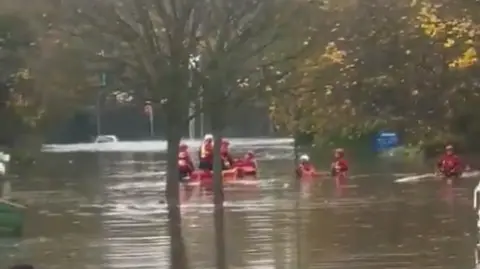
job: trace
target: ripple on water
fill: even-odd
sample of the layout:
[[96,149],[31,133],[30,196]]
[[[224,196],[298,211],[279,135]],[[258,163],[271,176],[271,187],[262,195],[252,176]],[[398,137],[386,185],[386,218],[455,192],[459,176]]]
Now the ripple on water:
[[129,181],[121,183],[113,184],[107,187],[111,190],[116,191],[130,190],[135,192],[141,190],[147,189],[151,189],[160,191],[165,189],[166,183],[165,181],[158,180],[150,181],[144,180],[140,180],[142,181],[133,181],[135,182]]
[[103,225],[106,232],[104,244],[108,251],[105,256],[106,268],[157,268],[160,266],[167,266],[168,257],[167,257],[169,246],[169,238],[165,228],[167,221],[164,214],[157,215],[151,212],[144,212],[143,215],[150,216],[150,218],[136,217],[135,211],[123,209],[124,215],[112,214],[103,214]]
[[166,175],[166,171],[147,171],[143,172],[133,172],[135,173],[130,172],[126,172],[111,174],[105,177],[110,178],[126,179],[137,178],[151,178],[153,177],[159,179],[159,180]]
[[[166,141],[157,140],[159,141],[122,141],[115,143],[84,143],[63,145],[53,144],[43,146],[42,151],[47,152],[88,152],[160,152],[168,150]],[[240,148],[255,149],[259,148],[278,149],[292,149],[292,145],[293,139],[289,138],[280,139],[262,138],[232,138],[230,140],[232,148]],[[201,144],[201,140],[185,140],[184,142],[190,147],[194,148]]]

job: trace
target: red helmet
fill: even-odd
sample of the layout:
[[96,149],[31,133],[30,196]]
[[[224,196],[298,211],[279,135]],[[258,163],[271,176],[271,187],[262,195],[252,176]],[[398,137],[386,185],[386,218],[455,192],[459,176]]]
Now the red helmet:
[[182,143],[179,145],[179,149],[182,151],[187,150],[188,149],[188,145],[184,143]]

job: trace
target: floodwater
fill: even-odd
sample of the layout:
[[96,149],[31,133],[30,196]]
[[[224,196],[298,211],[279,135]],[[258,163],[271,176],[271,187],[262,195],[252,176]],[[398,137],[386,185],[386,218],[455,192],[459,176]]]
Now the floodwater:
[[[269,268],[383,269],[388,268],[475,268],[475,251],[477,236],[476,219],[472,209],[472,191],[477,181],[474,177],[453,187],[434,181],[411,184],[397,184],[393,182],[398,173],[408,171],[408,166],[396,171],[395,165],[381,164],[378,159],[374,165],[355,168],[352,172],[353,177],[347,186],[340,188],[329,180],[304,182],[298,192],[292,183],[292,168],[290,140],[233,140],[232,145],[238,153],[254,148],[259,155],[261,171],[260,185],[233,186],[227,190],[225,207],[227,258],[230,268],[260,269]],[[57,145],[48,146],[39,171],[13,179],[14,197],[30,205],[24,239],[0,239],[0,269],[15,263],[31,263],[42,268],[143,268],[167,268],[169,252],[166,209],[160,202],[165,187],[163,154],[154,152],[165,150],[165,145],[159,142],[132,143],[116,145],[113,149],[104,144],[100,147],[90,144],[61,146]],[[182,205],[183,231],[191,268],[213,268],[215,264],[214,237],[211,197],[197,192]]]

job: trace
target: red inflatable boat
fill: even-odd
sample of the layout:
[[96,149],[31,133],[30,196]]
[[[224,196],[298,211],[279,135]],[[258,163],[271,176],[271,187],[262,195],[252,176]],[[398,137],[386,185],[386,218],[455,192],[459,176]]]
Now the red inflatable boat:
[[237,168],[238,172],[238,178],[250,177],[255,177],[257,176],[257,172],[256,165],[251,163],[252,162],[247,162],[244,160],[236,160],[235,164],[234,162],[234,167]]
[[[222,171],[224,184],[228,184],[244,178],[256,178],[257,171],[254,167],[248,166],[237,166],[228,170]],[[199,182],[203,184],[213,184],[213,172],[205,170],[195,170],[190,176],[190,182],[193,183]]]
[[[199,182],[203,184],[212,184],[213,182],[213,173],[212,171],[202,170],[196,170],[191,174],[190,179],[191,182]],[[224,184],[227,183],[237,180],[238,175],[238,171],[237,167],[232,169],[223,171],[222,174],[223,174],[223,178]]]
[[236,167],[238,172],[237,177],[241,179],[241,178],[248,177],[256,177],[257,175],[257,171],[255,167],[249,166],[240,166]]

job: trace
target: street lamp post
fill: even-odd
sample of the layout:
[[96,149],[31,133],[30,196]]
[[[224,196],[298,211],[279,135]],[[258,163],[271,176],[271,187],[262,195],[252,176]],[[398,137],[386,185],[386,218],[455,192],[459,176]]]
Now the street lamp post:
[[[193,87],[194,74],[194,70],[199,68],[200,58],[200,56],[195,56],[191,55],[189,61],[190,76],[189,81],[189,87]],[[189,122],[189,138],[193,140],[196,136],[196,131],[195,133],[196,125],[196,117],[192,117]],[[191,116],[195,114],[195,110],[202,109],[202,97],[200,97],[200,101],[198,104],[196,101],[192,102],[191,103],[189,107],[189,116]],[[203,135],[203,113],[202,111],[200,118],[200,135]]]
[[96,130],[97,138],[100,134],[101,136],[101,127],[100,104],[100,91],[97,95],[96,106]]
[[101,135],[102,131],[101,127],[101,99],[103,91],[106,86],[106,73],[104,72],[102,72],[100,76],[100,88],[97,94],[96,101],[96,121],[97,137]]
[[154,115],[152,103],[150,101],[146,101],[145,104],[144,108],[144,112],[146,113],[149,118],[149,127],[150,135],[153,139],[154,135]]
[[[189,137],[190,139],[194,139],[195,137],[195,126],[196,128],[195,120],[193,117],[189,122]],[[194,103],[191,103],[189,107],[189,114],[190,116],[194,114],[195,112]]]

